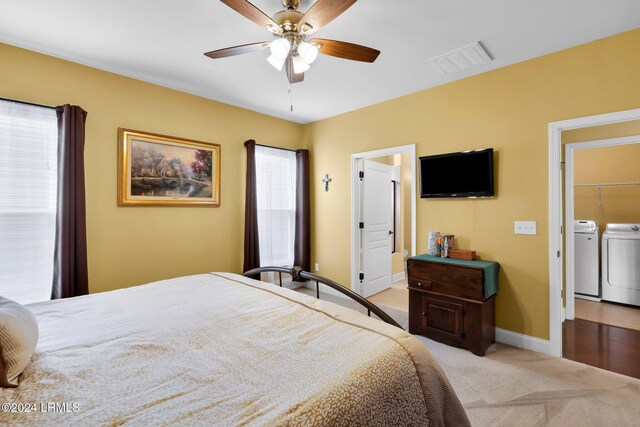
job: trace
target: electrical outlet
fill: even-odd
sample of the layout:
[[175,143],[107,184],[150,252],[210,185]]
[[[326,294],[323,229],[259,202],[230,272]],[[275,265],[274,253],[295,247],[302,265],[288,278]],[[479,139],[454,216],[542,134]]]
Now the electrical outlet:
[[522,235],[537,235],[537,225],[536,221],[515,221],[514,226],[514,233]]
[[319,272],[320,270],[320,268],[319,263],[315,263],[315,272]]

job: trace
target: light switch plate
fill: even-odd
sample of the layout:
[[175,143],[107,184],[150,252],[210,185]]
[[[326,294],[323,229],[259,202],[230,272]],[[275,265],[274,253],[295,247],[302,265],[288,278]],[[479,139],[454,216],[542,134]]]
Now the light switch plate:
[[319,272],[320,270],[319,263],[315,263],[315,272]]
[[524,235],[537,235],[537,225],[536,221],[515,221],[514,226],[514,233]]

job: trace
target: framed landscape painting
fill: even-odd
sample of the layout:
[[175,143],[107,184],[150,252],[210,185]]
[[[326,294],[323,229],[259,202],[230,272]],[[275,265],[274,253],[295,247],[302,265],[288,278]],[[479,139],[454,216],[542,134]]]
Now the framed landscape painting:
[[220,206],[220,146],[216,144],[120,128],[119,133],[118,178],[118,206]]

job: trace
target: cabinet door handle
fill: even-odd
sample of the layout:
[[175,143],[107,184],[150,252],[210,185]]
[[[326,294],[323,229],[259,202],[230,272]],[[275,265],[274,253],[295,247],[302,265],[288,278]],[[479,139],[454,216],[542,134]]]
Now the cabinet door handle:
[[415,286],[420,287],[425,287],[429,288],[431,286],[432,282],[430,281],[423,282],[421,281],[419,282],[415,282]]

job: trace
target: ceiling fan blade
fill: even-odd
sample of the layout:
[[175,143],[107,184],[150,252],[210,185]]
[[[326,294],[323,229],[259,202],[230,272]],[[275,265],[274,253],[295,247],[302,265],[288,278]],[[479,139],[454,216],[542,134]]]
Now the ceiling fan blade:
[[298,24],[298,30],[308,35],[320,29],[332,21],[344,12],[356,2],[356,0],[317,0],[301,19]]
[[265,27],[270,31],[278,34],[282,32],[281,28],[267,15],[247,0],[220,0],[225,4],[233,9],[245,17],[259,25]]
[[376,60],[380,53],[380,51],[374,49],[359,45],[346,42],[324,39],[312,39],[310,42],[320,46],[319,52],[323,54],[345,59],[372,63]]
[[262,50],[271,44],[266,40],[265,42],[261,42],[242,45],[221,49],[220,49],[205,53],[204,55],[210,58],[215,59],[223,58],[233,56],[240,55],[257,51]]
[[284,66],[289,83],[292,84],[296,83],[301,82],[304,80],[304,73],[297,73],[297,74],[293,72],[293,67],[292,58],[290,55],[286,60]]

